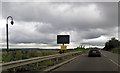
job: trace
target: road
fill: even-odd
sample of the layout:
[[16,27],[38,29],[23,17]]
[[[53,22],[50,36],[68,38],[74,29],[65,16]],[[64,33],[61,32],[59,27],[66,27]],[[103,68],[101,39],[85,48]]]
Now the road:
[[[118,56],[115,54],[113,54],[109,52],[102,51],[102,57],[88,57],[87,54],[84,54],[80,56],[74,60],[58,68],[53,71],[54,72],[59,72],[60,71],[61,72],[62,71],[66,73],[68,72],[77,71],[77,72],[84,71],[89,71],[87,72],[91,71],[98,72],[100,73],[101,70],[102,71],[106,72],[111,73],[119,73],[117,72],[118,70],[118,66],[119,68],[118,63],[118,58],[117,60]],[[104,72],[101,72],[102,73]]]

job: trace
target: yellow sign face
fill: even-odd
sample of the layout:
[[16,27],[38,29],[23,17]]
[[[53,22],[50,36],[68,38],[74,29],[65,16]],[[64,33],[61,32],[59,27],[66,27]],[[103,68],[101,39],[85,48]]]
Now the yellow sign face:
[[67,46],[61,46],[61,50],[67,50]]

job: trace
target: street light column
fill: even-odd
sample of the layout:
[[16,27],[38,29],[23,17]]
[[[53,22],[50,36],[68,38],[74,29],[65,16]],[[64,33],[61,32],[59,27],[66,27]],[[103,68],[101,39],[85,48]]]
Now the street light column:
[[7,54],[9,52],[9,48],[8,37],[8,24],[6,24],[6,36],[7,48]]
[[9,51],[9,47],[8,34],[8,19],[11,18],[11,24],[13,25],[14,24],[13,20],[14,19],[10,16],[7,17],[6,30],[6,36],[7,48],[7,54]]

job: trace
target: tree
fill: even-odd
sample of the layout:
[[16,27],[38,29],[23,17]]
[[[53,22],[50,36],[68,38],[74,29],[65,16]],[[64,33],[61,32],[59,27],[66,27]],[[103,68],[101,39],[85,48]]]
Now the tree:
[[109,41],[105,43],[105,47],[103,49],[107,51],[112,50],[114,48],[118,48],[120,45],[120,41],[117,40],[117,39],[113,37],[113,39],[112,37],[110,41],[109,39]]

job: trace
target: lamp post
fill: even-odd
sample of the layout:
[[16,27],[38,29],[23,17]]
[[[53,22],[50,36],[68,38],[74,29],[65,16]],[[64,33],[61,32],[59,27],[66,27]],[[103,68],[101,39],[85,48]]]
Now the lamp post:
[[6,30],[6,36],[7,48],[7,54],[9,52],[9,48],[8,35],[8,20],[10,17],[11,21],[10,23],[13,25],[14,24],[13,20],[14,19],[10,16],[7,17]]

